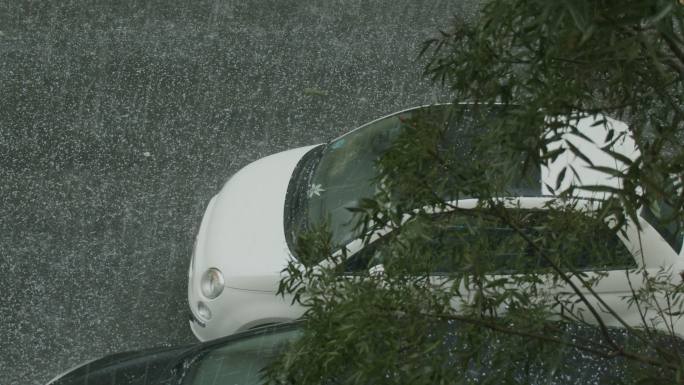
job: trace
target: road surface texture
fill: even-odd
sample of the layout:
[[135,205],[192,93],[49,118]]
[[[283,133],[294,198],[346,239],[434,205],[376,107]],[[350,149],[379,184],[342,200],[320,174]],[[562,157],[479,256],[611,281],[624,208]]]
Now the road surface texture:
[[232,173],[253,160],[281,150],[326,141],[372,119],[411,106],[449,100],[448,95],[421,77],[422,62],[416,58],[421,43],[447,24],[451,14],[472,16],[475,6],[458,2],[401,0],[274,0],[32,1],[0,0],[0,385],[43,384],[58,373],[82,362],[111,353],[160,345],[194,342],[187,323],[186,287],[187,271],[193,239],[206,203]]

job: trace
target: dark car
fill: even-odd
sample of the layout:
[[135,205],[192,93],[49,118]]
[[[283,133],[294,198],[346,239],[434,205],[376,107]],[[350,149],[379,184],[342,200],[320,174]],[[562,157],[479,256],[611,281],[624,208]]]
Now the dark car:
[[300,335],[301,331],[297,323],[288,323],[275,326],[268,326],[244,332],[227,337],[193,345],[157,348],[137,351],[113,354],[97,360],[87,362],[51,380],[47,385],[98,385],[102,384],[129,385],[176,384],[182,385],[225,384],[237,384],[244,385],[261,383],[260,371],[292,341]]
[[[262,370],[287,348],[288,344],[298,339],[303,333],[301,321],[258,328],[216,340],[179,347],[170,347],[115,354],[83,364],[52,380],[47,385],[253,385],[262,383]],[[467,368],[462,368],[461,375],[464,383],[477,383],[486,378],[502,378],[505,374],[519,384],[574,385],[594,385],[623,382],[630,372],[630,363],[622,357],[602,358],[572,347],[557,346],[542,360],[520,365],[526,358],[512,359],[509,363],[514,369],[510,371],[511,366],[498,367],[487,355],[506,348],[508,336],[500,335],[487,341],[490,351]],[[565,324],[559,328],[569,341],[580,340],[602,343],[603,335],[598,328],[580,324]],[[624,329],[610,328],[611,337],[621,345],[635,347],[636,340]],[[464,346],[457,334],[458,324],[450,322],[446,325],[455,333],[448,332],[444,342],[448,350]],[[671,346],[672,341],[664,336],[662,347]],[[678,341],[677,349],[684,349],[684,342]],[[649,355],[655,353],[646,348],[642,353]],[[640,371],[638,362],[635,370]],[[339,383],[334,380],[326,383]]]

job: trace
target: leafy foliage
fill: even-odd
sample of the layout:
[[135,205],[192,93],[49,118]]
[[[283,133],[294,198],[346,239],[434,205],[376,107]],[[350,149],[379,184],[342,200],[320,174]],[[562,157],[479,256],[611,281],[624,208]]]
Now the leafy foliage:
[[[551,0],[489,0],[476,23],[454,20],[450,28],[425,44],[422,53],[428,60],[426,75],[453,92],[455,102],[469,102],[404,119],[402,132],[377,162],[376,197],[361,201],[355,209],[358,234],[373,252],[360,261],[342,245],[334,245],[325,227],[303,234],[298,243],[298,260],[288,264],[279,292],[306,307],[306,331],[299,343],[267,372],[272,383],[426,383],[680,383],[684,380],[677,324],[682,314],[682,284],[677,271],[666,267],[655,273],[621,251],[616,237],[638,237],[639,216],[646,210],[673,241],[681,240],[684,221],[684,148],[682,144],[684,124],[684,6],[678,1]],[[562,181],[578,172],[568,165],[546,189],[553,194],[541,210],[525,209],[514,197],[524,195],[539,178],[535,171],[554,162],[566,150],[597,172],[620,181],[618,185],[565,185]],[[622,168],[596,163],[566,136],[587,137],[578,127],[581,118],[594,116],[595,128],[606,135],[602,153]],[[618,301],[604,299],[596,291],[607,274],[605,269],[621,269],[632,294]],[[627,156],[614,145],[627,136],[631,137],[640,151],[637,157]],[[595,376],[580,376],[569,362],[582,362],[585,370],[595,364],[605,370],[590,369]],[[629,132],[616,132],[606,115],[627,121]],[[624,308],[636,309],[637,319],[624,319]],[[593,200],[577,199],[582,192],[593,194]]]

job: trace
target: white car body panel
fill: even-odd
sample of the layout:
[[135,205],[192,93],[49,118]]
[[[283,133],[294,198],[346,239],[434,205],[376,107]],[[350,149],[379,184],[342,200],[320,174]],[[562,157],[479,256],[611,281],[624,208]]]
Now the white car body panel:
[[[601,185],[611,187],[620,187],[620,179],[590,168],[589,164],[569,150],[568,142],[583,152],[596,166],[601,166],[623,170],[627,167],[600,148],[609,144],[606,140],[607,131],[601,126],[592,126],[596,120],[605,119],[607,128],[615,131],[614,139],[620,134],[624,135],[613,144],[612,150],[634,160],[640,155],[633,138],[629,135],[628,126],[624,123],[611,118],[598,115],[597,119],[585,118],[575,123],[578,130],[591,141],[568,131],[562,135],[562,140],[554,142],[549,145],[549,151],[559,148],[567,149],[557,159],[546,167],[542,167],[542,195],[553,195],[548,186],[555,188],[557,179],[562,170],[569,166],[574,168],[579,177],[568,169],[559,187],[556,192],[563,191],[572,185],[581,186]],[[591,192],[579,190],[575,192],[575,196],[586,198],[602,198]]]
[[[209,203],[199,230],[189,273],[188,298],[194,321],[190,321],[191,328],[198,339],[203,341],[220,337],[264,324],[296,319],[302,315],[304,310],[301,306],[291,304],[291,299],[275,295],[281,276],[281,271],[292,256],[288,248],[284,231],[284,206],[289,180],[299,160],[315,146],[308,146],[275,154],[253,162],[236,173]],[[617,187],[621,181],[589,168],[585,161],[566,151],[547,167],[541,169],[543,197],[526,198],[510,202],[522,208],[539,208],[550,199],[551,192],[546,186],[554,186],[562,169],[569,165],[574,167],[580,178],[568,171],[562,182],[560,191],[572,185],[603,185]],[[629,226],[624,242],[631,251],[643,250],[643,261],[637,251],[637,263],[650,269],[656,269],[661,266],[673,266],[677,271],[684,270],[684,249],[679,257],[650,225],[642,223],[643,231],[639,233],[634,225]],[[595,120],[589,118],[579,122],[576,127],[591,139],[593,143],[569,133],[554,145],[568,147],[563,141],[567,141],[582,149],[596,164],[621,169],[625,167],[599,149],[605,144],[606,131],[599,127],[591,127]],[[628,277],[624,271],[613,271],[597,285],[596,291],[604,294],[602,298],[615,307],[620,316],[636,324],[640,321],[622,298],[630,294]],[[210,267],[221,269],[225,279],[225,290],[216,299],[207,299],[201,294],[200,281],[202,274]],[[633,140],[627,135],[615,144],[614,150],[634,159],[639,155]],[[211,309],[212,319],[200,319],[196,308],[200,300]],[[608,127],[615,129],[616,135],[629,132],[624,123],[608,118]],[[471,199],[458,202],[461,207],[475,207],[476,201]],[[634,275],[630,277],[634,288],[640,286],[640,276]],[[597,198],[596,193],[579,192],[580,198]],[[607,324],[618,324],[615,319],[608,317]],[[351,244],[349,249],[358,249],[359,244]]]
[[[284,204],[289,180],[296,165],[303,155],[315,146],[309,146],[283,152],[260,159],[248,165],[236,173],[213,199],[206,214],[209,218],[202,226],[201,233],[198,237],[198,253],[201,249],[201,257],[195,260],[196,271],[203,271],[212,266],[220,268],[225,277],[227,287],[245,289],[262,290],[261,285],[252,282],[253,277],[277,275],[283,267],[283,257],[289,255],[283,227]],[[240,279],[249,276],[249,281]]]
[[[198,232],[195,249],[189,273],[188,299],[194,317],[198,318],[196,303],[201,300],[208,305],[213,315],[211,320],[204,320],[205,328],[191,322],[192,329],[199,340],[206,340],[221,337],[249,327],[299,317],[284,301],[274,295],[280,279],[280,273],[290,255],[284,235],[284,205],[288,184],[293,171],[299,161],[313,146],[307,146],[271,155],[249,164],[232,176],[222,189],[209,203]],[[225,281],[224,293],[212,300],[201,296],[200,283],[202,274],[211,267],[218,268],[223,273]],[[268,316],[256,316],[264,313]]]

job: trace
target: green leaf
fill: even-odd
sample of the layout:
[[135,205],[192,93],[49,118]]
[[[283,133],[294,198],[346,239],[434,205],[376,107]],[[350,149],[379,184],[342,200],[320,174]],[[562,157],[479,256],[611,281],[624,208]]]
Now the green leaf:
[[584,161],[590,166],[594,166],[593,162],[579,149],[573,144],[571,142],[567,141],[565,143],[569,148],[572,153],[576,156],[580,158]]
[[555,189],[554,190],[558,191],[564,179],[568,168],[566,167],[564,167],[558,175],[556,179]]
[[630,158],[626,156],[625,155],[610,149],[602,149],[603,151],[615,159],[619,161],[628,166],[630,166],[636,161],[634,161]]
[[609,186],[601,185],[585,185],[576,187],[582,190],[594,192],[603,192],[613,194],[620,195],[624,192],[621,189]]
[[616,177],[623,178],[627,177],[627,175],[619,170],[614,168],[602,166],[595,165],[590,167],[591,169]]

